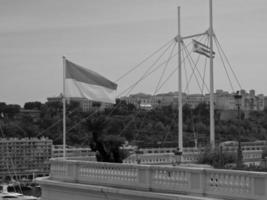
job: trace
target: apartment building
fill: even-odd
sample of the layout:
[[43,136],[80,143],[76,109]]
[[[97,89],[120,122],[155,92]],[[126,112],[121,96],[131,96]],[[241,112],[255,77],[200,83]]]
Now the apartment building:
[[20,179],[24,177],[29,178],[33,176],[33,174],[36,176],[41,176],[48,175],[50,170],[49,166],[49,159],[51,158],[52,144],[52,140],[44,137],[40,139],[36,138],[25,138],[21,139],[15,138],[0,138],[0,178],[2,181],[8,179]]
[[264,110],[264,95],[262,94],[257,95],[255,94],[255,90],[251,90],[247,93],[245,90],[241,90],[242,99],[241,108],[242,110],[249,111],[260,111]]
[[[83,157],[94,156],[95,154],[95,152],[92,152],[91,148],[74,147],[70,146],[66,146],[66,157]],[[63,157],[63,146],[61,145],[53,145],[52,148],[52,158]]]

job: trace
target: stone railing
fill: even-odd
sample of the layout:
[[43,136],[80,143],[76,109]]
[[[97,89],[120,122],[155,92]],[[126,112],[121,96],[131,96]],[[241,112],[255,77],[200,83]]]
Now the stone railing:
[[236,199],[265,200],[267,199],[267,173],[259,172],[238,171],[230,170],[222,170],[201,168],[164,166],[127,164],[120,164],[82,161],[55,159],[51,159],[51,172],[50,179],[60,181],[75,183],[95,185],[114,187],[137,190],[158,192],[167,193],[178,193],[187,195],[191,195],[222,198],[236,200]]
[[[131,164],[137,163],[146,164],[156,165],[154,164],[170,164],[175,163],[177,159],[175,154],[173,153],[149,153],[145,154],[133,154],[127,158],[122,162],[126,163]],[[243,152],[242,150],[243,160],[244,164],[254,164],[258,165],[262,159],[262,150],[244,150]],[[185,151],[182,155],[182,162],[185,163],[197,163],[198,160],[201,153],[200,151]],[[234,153],[236,152],[231,152]]]
[[134,154],[124,160],[123,162],[129,164],[139,163],[140,164],[152,164],[150,165],[157,164],[170,164],[174,162],[175,162],[175,155],[172,153],[157,153],[155,154],[149,153],[147,154]]
[[[173,147],[171,148],[167,147],[163,147],[161,148],[140,148],[139,151],[140,151],[144,154],[149,154],[166,153],[171,153],[176,151],[178,149]],[[184,153],[195,153],[202,152],[206,149],[204,148],[200,148],[188,147],[184,147],[183,150]]]
[[[146,154],[134,154],[124,160],[123,163],[134,164],[134,163],[147,164],[152,164],[150,165],[157,164],[169,164],[176,163],[177,161],[177,156],[173,153],[159,153],[151,154],[153,153],[150,153]],[[199,153],[198,152],[194,152],[190,153],[191,152],[184,152],[182,156],[182,162],[185,163],[196,163],[198,159],[199,155]]]
[[[150,154],[165,153],[169,153],[173,152],[177,150],[178,149],[173,147],[173,148],[164,147],[162,148],[141,148],[138,150],[142,152],[145,154]],[[251,144],[249,145],[241,145],[242,151],[261,151],[264,149],[265,145]],[[183,150],[184,153],[198,153],[206,151],[204,147],[199,148],[191,147],[184,147]],[[238,147],[238,145],[234,145],[232,146],[222,146],[222,150],[225,152],[236,152]]]

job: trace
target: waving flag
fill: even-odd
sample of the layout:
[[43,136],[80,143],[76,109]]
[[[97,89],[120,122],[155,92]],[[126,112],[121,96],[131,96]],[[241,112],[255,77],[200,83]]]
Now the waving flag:
[[106,78],[95,72],[91,70],[85,68],[73,63],[66,59],[65,60],[65,88],[66,86],[65,95],[67,97],[79,97],[86,98],[93,101],[103,102],[110,103],[115,103],[115,92],[117,88],[117,85]]
[[[193,40],[193,51],[197,53],[201,54],[207,57],[210,57],[210,51],[211,53],[210,47],[207,46],[195,40]],[[212,55],[214,58],[215,53],[213,50]]]

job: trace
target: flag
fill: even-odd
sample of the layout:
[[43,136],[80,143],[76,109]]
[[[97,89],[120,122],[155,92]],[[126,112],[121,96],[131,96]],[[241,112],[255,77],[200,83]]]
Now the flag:
[[69,60],[65,59],[65,86],[66,90],[65,91],[65,95],[67,98],[70,97],[79,97],[86,98],[93,101],[103,102],[110,103],[115,103],[115,92],[117,88],[117,84],[114,83],[106,78],[95,72],[91,70],[87,69],[69,61]]
[[[202,55],[207,56],[205,57],[210,57],[210,51],[211,53],[210,47],[207,46],[195,40],[193,40],[193,51]],[[215,52],[213,50],[212,54],[213,58],[215,56]]]

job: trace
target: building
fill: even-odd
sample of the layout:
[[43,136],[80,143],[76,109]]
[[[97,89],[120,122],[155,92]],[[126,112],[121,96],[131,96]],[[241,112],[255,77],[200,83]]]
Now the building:
[[15,138],[11,138],[7,139],[3,138],[0,141],[0,177],[2,181],[8,179],[32,178],[33,173],[37,176],[41,176],[48,175],[50,169],[49,160],[51,157],[52,144],[52,140],[45,138],[37,139],[39,138],[25,138],[21,139]]
[[[127,97],[120,98],[128,103],[131,103],[140,108],[147,108],[147,107],[151,108],[161,106],[165,106],[172,105],[173,107],[177,107],[178,101],[178,92],[168,92],[170,93],[165,93],[154,95],[152,95],[141,93],[131,95]],[[251,90],[247,93],[245,90],[241,90],[240,93],[242,95],[241,104],[241,110],[248,112],[253,111],[260,111],[264,110],[264,107],[267,107],[267,98],[262,94],[256,95],[255,90]],[[228,111],[236,110],[236,101],[234,97],[235,93],[230,93],[226,91],[221,90],[217,90],[214,94],[214,98],[215,108],[219,110]],[[194,108],[201,103],[209,104],[210,98],[210,94],[187,94],[183,93],[182,96],[183,103],[187,104],[192,108]]]
[[236,110],[236,104],[235,100],[234,95],[226,91],[220,90],[216,90],[215,96],[214,100],[215,98],[215,108],[219,110]]
[[[255,94],[255,90],[251,90],[248,92],[244,91],[246,90],[241,90],[240,93],[241,97],[240,108],[243,111],[247,113],[251,111],[260,111],[264,110],[264,98],[263,94],[259,94],[257,95]],[[214,96],[215,102],[215,108],[219,110],[223,110],[225,111],[232,110],[236,110],[237,108],[237,103],[235,97],[234,98],[235,93],[230,93],[226,91],[220,90],[216,90],[216,92]],[[209,94],[205,96],[209,96]]]
[[191,95],[187,95],[185,101],[185,103],[189,105],[192,108],[196,108],[200,103],[204,103],[206,102],[205,95],[201,94],[189,94]]
[[[177,106],[178,102],[178,92],[171,92],[167,93],[163,93],[155,95],[145,94],[143,93],[133,94],[128,97],[122,97],[121,100],[123,100],[134,105],[138,108],[149,110],[156,107],[167,106],[171,105],[172,106]],[[186,97],[186,95],[187,94],[183,93],[183,99],[187,98]]]
[[[78,102],[81,109],[84,112],[92,111],[97,110],[103,110],[112,106],[114,104],[109,103],[99,102],[92,101],[85,98],[77,97],[70,97],[67,102]],[[47,100],[49,102],[62,102],[62,97],[60,96],[56,96],[58,97],[48,97]]]
[[130,97],[125,97],[119,98],[127,103],[129,103],[135,105],[136,108],[139,108],[144,110],[148,110],[148,111],[159,105],[160,102],[155,98],[155,96],[149,94],[139,93],[138,94],[134,94],[129,96]]
[[241,109],[245,111],[260,111],[264,110],[264,96],[263,94],[255,95],[255,90],[250,90],[248,94],[245,90],[241,90],[241,91],[242,98]]
[[158,103],[159,106],[166,106],[173,105],[177,105],[178,103],[177,98],[178,100],[178,93],[176,92],[168,92],[170,93],[166,93],[158,94],[156,95],[155,98]]
[[[93,152],[92,153],[91,148],[80,148],[68,146],[66,146],[66,157],[81,157],[94,156],[95,154],[95,152]],[[53,145],[52,148],[52,158],[63,157],[63,146],[61,145]]]

